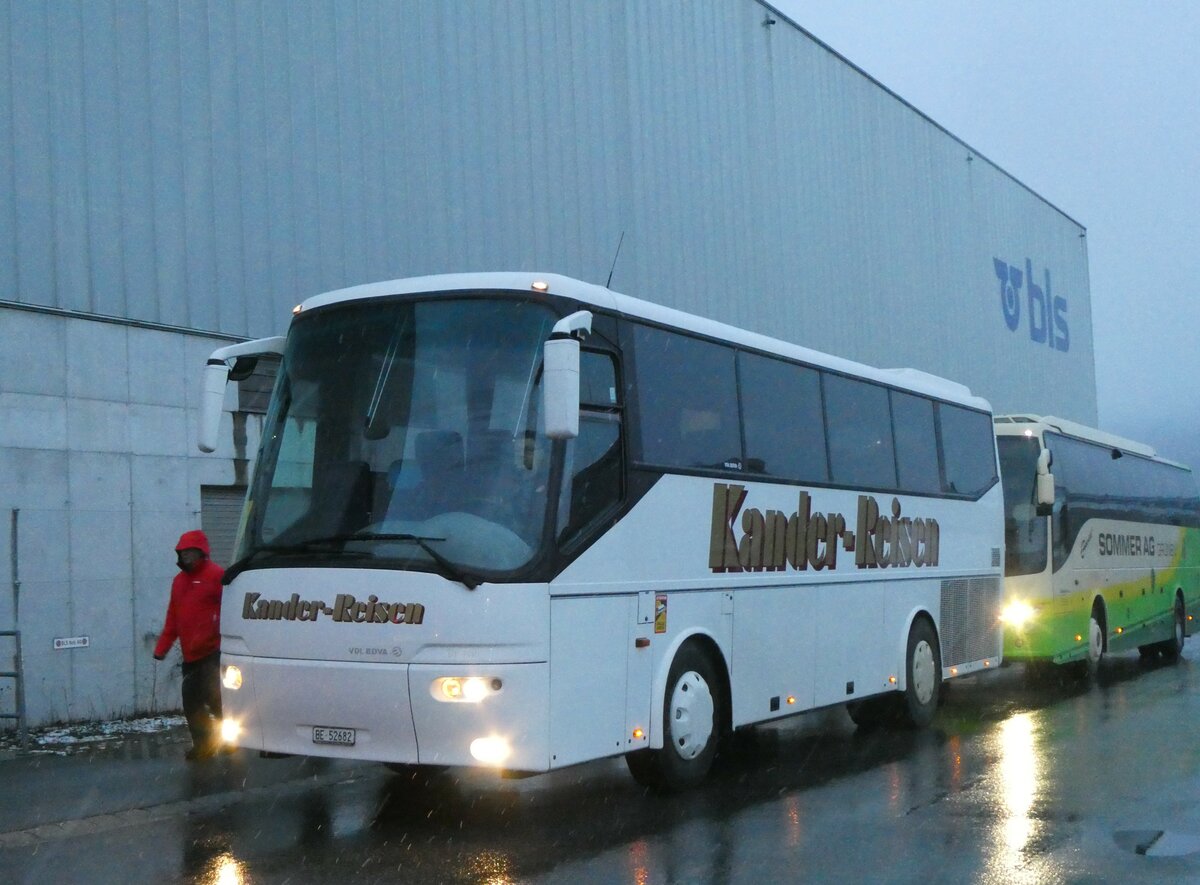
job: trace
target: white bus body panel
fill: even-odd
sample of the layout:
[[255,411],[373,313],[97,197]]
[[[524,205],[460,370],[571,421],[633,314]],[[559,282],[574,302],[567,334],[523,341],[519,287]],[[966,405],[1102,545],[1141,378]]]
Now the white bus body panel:
[[[638,667],[638,657],[627,652],[634,649],[638,598],[632,594],[556,599],[551,606],[550,726],[551,762],[556,767],[628,751],[633,727],[627,702],[640,696],[648,708],[650,669]],[[637,691],[634,679],[641,677],[645,690]]]
[[[539,772],[549,767],[549,647],[549,606],[545,584],[484,584],[473,591],[433,574],[376,569],[276,568],[244,572],[226,589],[222,615],[223,664],[241,667],[244,681],[241,690],[223,689],[224,714],[242,723],[241,746],[277,752],[439,765],[478,765],[469,752],[473,739],[498,735],[508,738],[514,751],[506,767]],[[430,691],[435,679],[448,676],[499,679],[503,688],[479,704],[439,702]],[[357,602],[410,603],[424,606],[419,623],[373,623],[352,621],[354,608],[338,603],[339,594],[351,594]],[[355,728],[354,747],[313,743],[313,727]],[[285,607],[294,597],[302,603],[324,603],[325,608],[311,621],[312,605]],[[277,617],[247,617],[271,609],[258,606],[269,601],[284,603],[273,610]]]
[[[875,495],[882,511],[898,499],[903,515],[937,520],[941,531],[937,567],[857,568],[853,554],[839,549],[834,570],[714,572],[708,567],[712,534],[714,485],[728,481],[669,475],[662,477],[631,513],[599,539],[551,585],[556,606],[563,595],[642,592],[665,597],[665,623],[643,625],[643,634],[650,638],[655,679],[650,711],[659,709],[673,653],[683,638],[696,632],[710,635],[730,670],[733,727],[905,687],[904,664],[909,626],[918,612],[927,611],[940,631],[944,677],[963,675],[1001,662],[1001,634],[996,622],[1000,598],[1002,538],[1002,491],[998,482],[977,502],[917,496]],[[801,491],[810,494],[812,513],[840,513],[853,525],[861,494],[849,491],[747,482],[744,510],[795,512]],[[942,612],[942,599],[975,594],[951,612]],[[968,648],[951,647],[959,634],[978,637]],[[661,746],[661,735],[652,735],[650,746]]]

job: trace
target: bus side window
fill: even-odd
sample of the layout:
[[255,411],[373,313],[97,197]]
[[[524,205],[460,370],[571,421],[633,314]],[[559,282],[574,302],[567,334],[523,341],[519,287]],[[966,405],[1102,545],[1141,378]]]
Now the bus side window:
[[997,480],[992,424],[989,415],[945,403],[939,403],[937,409],[944,478],[943,492],[950,494],[959,494],[976,498],[987,490]]
[[635,363],[641,449],[634,457],[648,464],[673,468],[741,469],[742,457],[734,349],[686,335],[632,323]]
[[887,388],[856,379],[822,372],[830,464],[833,482],[842,485],[895,490],[897,482],[889,397]]

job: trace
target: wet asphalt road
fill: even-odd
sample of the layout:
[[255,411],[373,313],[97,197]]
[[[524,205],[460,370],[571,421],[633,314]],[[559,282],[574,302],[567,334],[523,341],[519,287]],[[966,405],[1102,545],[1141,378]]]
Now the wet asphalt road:
[[922,733],[857,734],[841,709],[806,715],[738,736],[704,788],[668,798],[647,794],[630,779],[621,760],[610,760],[524,780],[503,780],[485,773],[447,774],[419,784],[377,766],[304,759],[264,760],[245,752],[199,764],[184,763],[178,738],[132,738],[115,748],[67,757],[26,757],[0,762],[0,882],[444,882],[751,883],[779,881],[978,882],[1200,882],[1200,667],[1194,642],[1179,665],[1146,665],[1133,656],[1106,659],[1099,681],[1090,687],[1028,678],[1020,665],[955,683],[932,729]]

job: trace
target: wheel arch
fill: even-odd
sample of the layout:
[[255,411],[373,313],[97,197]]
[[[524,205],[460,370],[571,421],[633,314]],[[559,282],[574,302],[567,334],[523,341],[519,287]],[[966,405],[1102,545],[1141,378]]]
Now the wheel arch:
[[933,631],[938,645],[937,649],[939,665],[944,671],[944,654],[941,645],[942,638],[937,620],[925,606],[916,605],[907,613],[902,630],[898,639],[896,665],[895,669],[898,681],[897,690],[903,692],[907,687],[907,666],[908,640],[914,625],[919,620],[925,620]]
[[723,731],[728,731],[731,725],[732,698],[728,660],[716,637],[706,630],[695,629],[674,638],[658,662],[652,684],[650,734],[648,746],[652,749],[662,749],[664,728],[661,719],[670,669],[681,649],[688,645],[695,645],[713,661],[721,682],[720,689],[723,693],[724,701],[721,727]]
[[1090,619],[1092,612],[1099,610],[1099,623],[1101,628],[1102,642],[1102,651],[1107,654],[1109,650],[1108,629],[1107,602],[1102,594],[1097,594],[1094,598],[1088,614]]

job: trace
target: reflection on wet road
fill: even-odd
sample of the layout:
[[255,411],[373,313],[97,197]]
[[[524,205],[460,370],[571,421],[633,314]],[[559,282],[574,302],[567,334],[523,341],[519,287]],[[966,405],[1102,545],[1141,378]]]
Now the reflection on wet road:
[[[617,759],[523,780],[505,780],[480,772],[401,777],[375,765],[237,756],[189,768],[177,759],[105,760],[51,770],[7,767],[18,790],[58,790],[63,810],[90,790],[112,791],[86,800],[74,821],[54,822],[46,808],[24,811],[0,800],[0,881],[186,881],[214,883],[349,881],[715,883],[790,881],[1054,882],[1200,880],[1200,756],[1191,732],[1200,710],[1200,669],[1191,665],[1147,667],[1135,658],[1108,659],[1097,686],[1027,679],[1019,666],[954,684],[932,730],[921,733],[857,733],[840,708],[737,735],[723,754],[711,781],[691,793],[666,798],[642,791]],[[113,767],[138,776],[125,779],[125,803]]]

